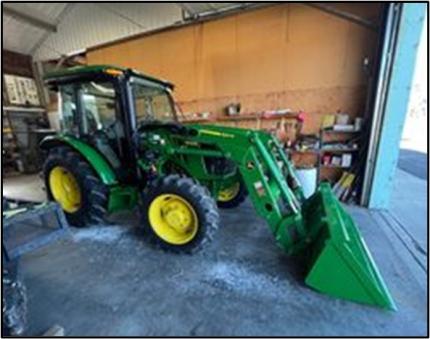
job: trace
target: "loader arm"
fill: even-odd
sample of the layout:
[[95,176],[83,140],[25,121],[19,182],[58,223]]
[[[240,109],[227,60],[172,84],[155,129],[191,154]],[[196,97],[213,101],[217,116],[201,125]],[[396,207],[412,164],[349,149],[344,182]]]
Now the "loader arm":
[[198,134],[192,139],[200,143],[215,143],[225,157],[233,161],[236,165],[245,184],[257,213],[266,220],[279,245],[288,254],[293,254],[300,250],[305,244],[307,231],[303,228],[301,205],[304,198],[301,187],[290,163],[283,152],[277,140],[268,134],[256,131],[213,126],[209,128],[193,126],[198,130]]

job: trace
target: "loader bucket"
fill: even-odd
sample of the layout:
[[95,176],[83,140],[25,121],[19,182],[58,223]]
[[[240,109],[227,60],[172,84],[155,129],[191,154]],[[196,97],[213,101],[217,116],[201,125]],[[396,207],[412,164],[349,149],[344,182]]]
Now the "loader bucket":
[[379,306],[386,309],[396,310],[395,304],[358,229],[350,215],[346,212],[331,190],[328,184],[322,183],[317,192],[304,203],[302,212],[311,242],[307,250],[308,270],[305,280],[306,284],[319,291],[335,297],[343,298],[357,302]]

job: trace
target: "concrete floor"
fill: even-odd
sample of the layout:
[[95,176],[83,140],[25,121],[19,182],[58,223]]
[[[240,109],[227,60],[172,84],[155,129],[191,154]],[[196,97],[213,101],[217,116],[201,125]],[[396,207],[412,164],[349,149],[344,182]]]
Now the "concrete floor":
[[[55,324],[62,325],[69,336],[299,336],[423,336],[427,334],[427,208],[426,181],[399,169],[393,200],[402,199],[391,211],[379,212],[354,207],[349,209],[359,226],[365,239],[398,306],[398,312],[387,312],[379,309],[332,298],[313,291],[304,285],[299,262],[287,257],[277,248],[265,223],[257,217],[249,201],[238,209],[222,212],[222,226],[212,244],[204,251],[193,256],[180,256],[163,253],[148,246],[135,230],[137,220],[132,214],[115,216],[114,225],[84,229],[73,229],[71,238],[34,253],[23,260],[23,270],[29,293],[29,322],[28,335],[38,335]],[[17,196],[37,186],[37,176],[18,181],[25,184],[20,188],[5,181],[4,192]],[[414,211],[407,208],[411,201],[404,193],[406,187],[412,188]]]

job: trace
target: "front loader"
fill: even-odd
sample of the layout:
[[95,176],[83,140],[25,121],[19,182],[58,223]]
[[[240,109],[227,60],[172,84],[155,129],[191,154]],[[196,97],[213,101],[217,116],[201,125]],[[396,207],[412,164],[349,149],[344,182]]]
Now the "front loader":
[[355,223],[336,198],[327,183],[321,184],[314,195],[305,200],[294,170],[276,138],[262,131],[202,125],[183,125],[177,122],[175,107],[171,94],[173,87],[170,83],[144,75],[132,70],[109,66],[85,66],[51,73],[46,78],[46,83],[59,93],[62,133],[44,140],[40,146],[49,153],[43,168],[48,195],[62,206],[70,223],[78,227],[102,222],[107,214],[123,209],[131,209],[139,205],[142,227],[146,238],[163,249],[190,253],[202,248],[213,236],[219,224],[218,208],[234,208],[249,196],[258,214],[265,219],[279,246],[289,255],[299,255],[306,258],[307,270],[305,282],[316,290],[338,297],[395,310],[395,305],[361,236]]

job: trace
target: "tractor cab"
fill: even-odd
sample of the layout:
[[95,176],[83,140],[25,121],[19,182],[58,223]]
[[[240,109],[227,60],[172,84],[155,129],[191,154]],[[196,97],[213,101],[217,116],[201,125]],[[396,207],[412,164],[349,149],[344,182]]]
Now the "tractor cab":
[[58,93],[59,110],[61,129],[64,134],[71,135],[91,145],[105,157],[118,176],[127,182],[131,180],[134,175],[136,158],[134,142],[136,140],[135,134],[139,126],[152,122],[173,122],[177,120],[174,103],[171,94],[172,84],[144,75],[132,70],[108,66],[82,66],[51,73],[45,79],[48,86]]

